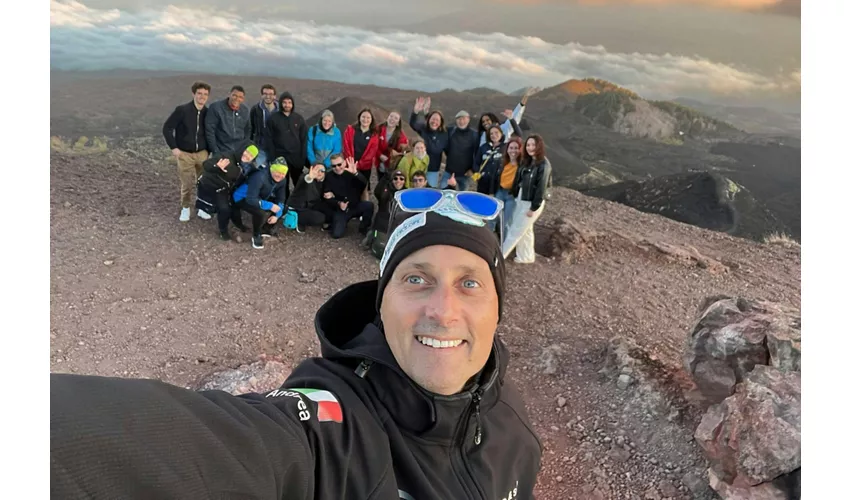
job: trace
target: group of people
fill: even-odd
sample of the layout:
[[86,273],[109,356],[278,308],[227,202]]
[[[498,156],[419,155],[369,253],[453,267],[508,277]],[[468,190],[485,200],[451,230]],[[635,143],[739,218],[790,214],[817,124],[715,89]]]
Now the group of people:
[[[411,141],[402,129],[401,113],[393,110],[380,125],[370,109],[360,110],[356,120],[341,132],[330,109],[322,112],[319,122],[308,128],[303,117],[295,111],[295,98],[287,91],[278,96],[273,84],[260,87],[261,99],[249,109],[245,103],[245,90],[234,85],[226,98],[206,106],[211,89],[207,83],[197,82],[192,86],[193,101],[176,107],[163,126],[163,137],[177,159],[181,190],[181,222],[190,220],[193,189],[197,188],[195,204],[199,218],[210,219],[216,213],[221,239],[230,240],[229,224],[246,233],[241,212],[251,214],[253,248],[263,248],[263,238],[275,236],[280,220],[288,228],[303,232],[305,226],[318,226],[340,239],[352,219],[358,220],[363,245],[379,257],[385,245],[395,192],[411,188],[475,190],[503,201],[504,207],[501,223],[491,223],[490,228],[500,232],[505,257],[516,249],[516,263],[534,263],[533,225],[542,212],[552,177],[543,139],[535,133],[524,138],[520,126],[529,94],[524,95],[514,110],[504,110],[504,123],[492,112],[481,113],[477,129],[470,128],[470,114],[463,109],[455,114],[454,125],[447,125],[442,111],[430,109],[430,98],[417,97],[408,123],[422,138]],[[372,190],[372,170],[376,171],[378,182]]]

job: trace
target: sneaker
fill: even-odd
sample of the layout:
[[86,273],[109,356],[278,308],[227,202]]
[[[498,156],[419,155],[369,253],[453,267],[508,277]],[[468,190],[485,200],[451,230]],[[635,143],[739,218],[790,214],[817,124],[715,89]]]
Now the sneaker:
[[221,240],[225,241],[229,241],[232,239],[230,233],[227,231],[223,231],[225,232],[221,232],[220,235]]
[[204,220],[208,220],[211,219],[211,215],[204,211],[199,209],[197,212],[198,217]]
[[330,228],[330,224],[328,223],[323,223],[322,227],[322,231],[328,231]]
[[517,257],[516,257],[513,259],[515,263],[522,264],[532,264],[536,261],[534,259],[528,260],[521,259]]
[[298,224],[296,228],[296,232],[299,233],[303,233],[305,232],[305,228],[303,225],[299,224]]
[[262,249],[264,248],[263,239],[261,236],[255,236],[253,237],[252,238],[252,244],[253,248],[258,249]]
[[182,208],[179,219],[182,222],[186,222],[190,220],[190,209],[188,208]]

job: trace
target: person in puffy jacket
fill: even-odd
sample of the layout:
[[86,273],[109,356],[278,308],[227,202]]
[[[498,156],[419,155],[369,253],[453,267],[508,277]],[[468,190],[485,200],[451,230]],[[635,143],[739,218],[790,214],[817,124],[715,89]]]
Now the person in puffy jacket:
[[335,124],[333,112],[327,109],[322,112],[320,122],[309,128],[307,136],[307,160],[310,165],[323,164],[327,170],[331,168],[330,159],[331,155],[342,152],[342,134]]
[[[496,236],[485,227],[458,222],[437,212],[401,213],[391,226],[390,241],[375,280],[353,284],[334,294],[318,311],[313,321],[322,355],[302,360],[278,389],[235,396],[223,391],[195,391],[153,380],[50,373],[50,489],[52,498],[64,499],[358,499],[532,499],[544,452],[514,380],[510,352],[496,331],[506,307],[507,273]],[[263,290],[269,300],[277,298],[272,290]]]
[[251,174],[247,181],[234,191],[233,197],[234,203],[234,218],[241,222],[241,210],[251,213],[253,234],[252,245],[255,249],[264,249],[263,238],[272,236],[275,232],[275,226],[284,213],[284,202],[286,198],[286,187],[288,167],[283,157],[279,157],[272,162],[269,168],[258,170]]
[[429,162],[426,174],[429,186],[436,188],[440,185],[440,170],[443,157],[448,145],[449,138],[443,115],[439,110],[430,111],[430,98],[418,97],[415,102],[410,118],[410,126],[425,140],[426,150],[429,158]]
[[205,129],[207,146],[210,155],[233,150],[237,148],[239,143],[245,140],[249,140],[251,135],[250,110],[244,103],[245,95],[243,87],[234,84],[228,97],[214,103],[210,106],[205,118]]
[[378,127],[378,180],[381,180],[388,173],[393,171],[407,148],[408,144],[408,139],[401,126],[401,114],[397,111],[391,111],[388,115],[387,120]]
[[520,165],[515,177],[511,191],[515,199],[514,213],[503,243],[503,254],[506,259],[512,251],[516,249],[515,262],[523,264],[535,263],[534,238],[533,225],[540,216],[545,205],[546,193],[551,172],[551,165],[545,154],[545,147],[542,137],[536,134],[532,134],[526,138]]
[[420,139],[415,141],[411,151],[403,156],[396,169],[400,171],[404,174],[406,181],[405,188],[411,188],[412,174],[418,171],[426,172],[429,164],[429,157],[426,151],[426,146],[424,141]]
[[205,207],[207,212],[216,212],[219,231],[221,239],[227,241],[231,239],[228,227],[230,220],[241,231],[245,233],[246,229],[241,220],[241,212],[238,216],[232,209],[232,195],[235,189],[244,182],[244,171],[251,169],[245,166],[252,164],[259,155],[259,148],[250,141],[246,141],[235,150],[215,155],[203,163],[203,172],[198,183],[198,204]]
[[346,160],[351,159],[359,172],[363,174],[366,180],[365,188],[368,192],[370,186],[372,169],[377,163],[379,139],[377,125],[370,109],[366,108],[358,113],[357,122],[348,126],[344,134],[343,143],[343,153]]

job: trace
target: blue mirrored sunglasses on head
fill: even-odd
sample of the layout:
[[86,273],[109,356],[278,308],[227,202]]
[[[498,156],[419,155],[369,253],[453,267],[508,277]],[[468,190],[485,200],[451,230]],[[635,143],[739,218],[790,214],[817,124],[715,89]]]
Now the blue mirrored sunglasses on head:
[[439,190],[431,188],[412,188],[399,191],[394,194],[399,208],[406,212],[420,212],[435,211],[445,206],[449,206],[467,215],[485,220],[494,220],[499,216],[503,208],[503,202],[493,197],[480,193],[469,191]]

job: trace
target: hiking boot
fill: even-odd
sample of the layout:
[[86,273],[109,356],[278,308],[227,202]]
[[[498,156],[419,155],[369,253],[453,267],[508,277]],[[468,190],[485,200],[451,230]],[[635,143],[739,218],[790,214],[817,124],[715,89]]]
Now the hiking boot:
[[184,222],[185,222],[189,221],[190,217],[190,209],[188,208],[182,208],[179,219],[179,221]]
[[234,227],[242,233],[247,233],[248,231],[247,227],[244,224],[240,223],[233,222]]
[[231,237],[230,233],[227,231],[222,231],[224,232],[220,232],[220,236],[221,240],[226,241],[231,241],[232,238]]
[[261,236],[253,236],[252,239],[252,244],[253,248],[258,249],[262,249],[264,248],[263,239]]
[[206,211],[198,209],[197,213],[198,217],[204,220],[209,220],[211,219],[211,215],[206,212]]

